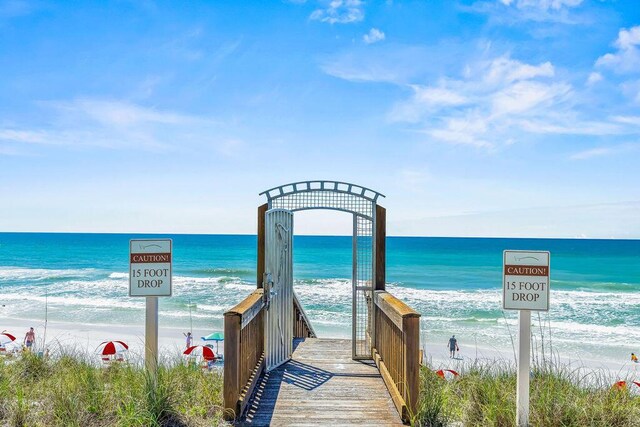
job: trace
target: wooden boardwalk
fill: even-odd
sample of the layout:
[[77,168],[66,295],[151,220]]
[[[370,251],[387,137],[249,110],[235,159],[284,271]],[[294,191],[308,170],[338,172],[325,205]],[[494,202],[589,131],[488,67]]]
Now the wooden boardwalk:
[[290,361],[269,373],[263,375],[250,402],[246,415],[237,424],[244,426],[303,426],[316,425],[333,426],[348,425],[403,426],[401,420],[378,370],[372,361],[355,361],[351,359],[351,340],[306,338],[295,340],[293,357]]

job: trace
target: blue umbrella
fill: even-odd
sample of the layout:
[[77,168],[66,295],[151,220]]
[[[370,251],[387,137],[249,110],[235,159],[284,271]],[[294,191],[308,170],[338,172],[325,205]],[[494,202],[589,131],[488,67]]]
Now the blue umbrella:
[[219,342],[224,340],[224,334],[221,332],[215,332],[205,337],[200,338],[204,341],[216,341],[216,353],[220,352],[219,351]]

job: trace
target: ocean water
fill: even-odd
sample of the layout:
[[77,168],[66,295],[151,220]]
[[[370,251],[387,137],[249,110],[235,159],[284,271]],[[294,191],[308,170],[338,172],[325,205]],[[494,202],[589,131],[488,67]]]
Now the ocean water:
[[[542,342],[541,335],[563,356],[594,360],[626,360],[631,351],[640,352],[640,240],[425,238],[389,237],[387,241],[387,289],[422,314],[422,339],[427,343],[444,347],[448,336],[454,332],[463,347],[480,346],[510,352],[517,323],[517,312],[504,312],[501,307],[502,253],[504,249],[547,250],[551,251],[551,310],[547,313],[533,314],[536,347]],[[129,238],[171,237],[174,245],[174,285],[172,298],[160,298],[160,327],[195,327],[210,330],[222,330],[222,313],[240,301],[255,288],[256,237],[243,235],[170,235],[162,236],[105,234],[0,233],[0,318],[44,320],[46,306],[49,321],[95,324],[144,324],[144,299],[128,297],[128,260]],[[296,236],[294,242],[294,286],[318,334],[325,337],[349,337],[351,328],[351,237]]]

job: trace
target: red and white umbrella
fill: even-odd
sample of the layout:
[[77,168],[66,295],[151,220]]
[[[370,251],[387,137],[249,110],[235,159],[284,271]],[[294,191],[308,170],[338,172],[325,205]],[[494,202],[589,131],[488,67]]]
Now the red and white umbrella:
[[436,375],[448,381],[452,380],[459,376],[459,375],[456,371],[447,369],[441,369],[437,371],[436,370]]
[[15,336],[12,335],[6,332],[2,332],[1,334],[0,332],[0,346],[3,346],[7,344],[16,340]]
[[185,355],[194,356],[198,356],[202,357],[206,360],[214,360],[216,357],[214,351],[210,348],[205,346],[199,345],[195,345],[197,346],[192,346],[186,349],[183,353]]
[[622,390],[628,390],[630,394],[634,395],[635,396],[639,396],[640,394],[640,382],[632,381],[617,381],[613,386],[614,388]]
[[96,352],[101,355],[113,355],[128,350],[128,345],[121,341],[105,341],[99,345]]

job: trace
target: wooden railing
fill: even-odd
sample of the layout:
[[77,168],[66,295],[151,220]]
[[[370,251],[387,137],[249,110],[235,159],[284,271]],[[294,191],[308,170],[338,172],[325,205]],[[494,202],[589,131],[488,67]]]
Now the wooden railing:
[[315,338],[316,335],[299,300],[294,291],[293,298],[293,303],[294,307],[293,312],[294,319],[293,320],[293,338]]
[[419,390],[419,336],[419,323],[420,314],[409,307],[403,302],[385,291],[374,291],[375,313],[375,338],[372,356],[390,393],[394,403],[404,421],[409,422],[411,418],[416,412]]
[[[224,348],[224,392],[225,417],[230,420],[237,418],[243,413],[265,365],[264,356],[264,289],[257,289],[240,303],[228,311],[224,313],[224,331],[225,335]],[[294,292],[293,311],[293,337],[298,338],[317,337],[297,297]]]
[[223,393],[225,409],[225,418],[234,419],[242,414],[257,382],[264,368],[264,312],[263,289],[258,289],[230,310],[224,313],[224,332],[225,336],[224,347],[224,380]]

